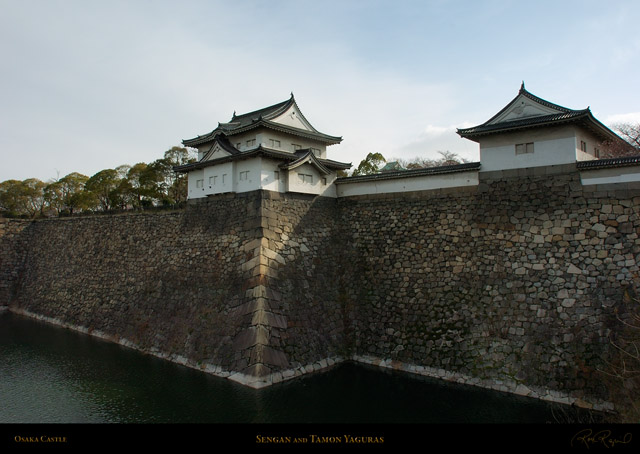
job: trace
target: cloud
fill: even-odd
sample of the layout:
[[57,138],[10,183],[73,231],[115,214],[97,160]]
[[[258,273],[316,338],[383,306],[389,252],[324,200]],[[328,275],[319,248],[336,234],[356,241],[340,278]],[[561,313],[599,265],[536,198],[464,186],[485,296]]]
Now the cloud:
[[640,112],[633,112],[631,113],[619,114],[611,115],[605,118],[604,123],[608,125],[614,125],[620,123],[636,123],[640,124]]

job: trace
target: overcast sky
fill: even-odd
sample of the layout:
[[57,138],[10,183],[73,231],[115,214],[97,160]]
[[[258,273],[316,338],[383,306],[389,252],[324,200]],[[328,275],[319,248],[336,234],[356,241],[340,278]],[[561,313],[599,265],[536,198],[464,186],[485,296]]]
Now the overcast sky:
[[239,114],[284,101],[293,93],[304,115],[320,132],[343,137],[343,143],[329,147],[328,158],[356,164],[370,152],[380,152],[387,158],[438,157],[438,151],[452,151],[469,160],[479,160],[477,144],[458,137],[454,130],[483,123],[515,97],[523,80],[531,93],[574,110],[590,106],[595,116],[606,124],[621,120],[640,121],[640,35],[637,31],[640,3],[636,0],[473,1],[423,0],[204,1],[0,0],[0,181],[35,177],[45,181],[76,171],[90,176],[103,169],[161,158],[166,150],[229,120],[234,110]]

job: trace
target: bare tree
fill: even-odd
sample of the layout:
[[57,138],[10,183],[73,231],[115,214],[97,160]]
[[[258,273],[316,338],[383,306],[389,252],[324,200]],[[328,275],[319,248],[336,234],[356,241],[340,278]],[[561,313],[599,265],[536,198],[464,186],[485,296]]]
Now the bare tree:
[[633,146],[636,150],[636,151],[640,150],[640,123],[619,123],[612,126],[615,127],[614,128],[624,140]]
[[440,157],[436,159],[421,157],[416,157],[411,159],[393,158],[390,161],[396,161],[403,167],[409,170],[435,167],[460,164],[468,162],[467,160],[459,156],[457,153],[448,151],[438,151]]
[[610,140],[602,143],[602,149],[601,158],[611,158],[628,156],[632,156],[640,154],[640,123],[618,123],[611,126],[623,140]]

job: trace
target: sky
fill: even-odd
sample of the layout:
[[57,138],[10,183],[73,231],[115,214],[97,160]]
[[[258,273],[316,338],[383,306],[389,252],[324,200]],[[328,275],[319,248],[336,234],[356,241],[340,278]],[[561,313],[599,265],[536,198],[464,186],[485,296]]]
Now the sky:
[[575,110],[590,107],[595,117],[608,126],[620,121],[640,122],[640,92],[637,88],[640,65],[640,34],[636,33],[640,4],[637,0],[487,1],[423,0],[271,0],[199,1],[125,0],[0,0],[0,180],[36,178],[47,182],[77,171],[89,177],[104,169],[161,159],[165,151],[187,139],[210,132],[221,122],[229,121],[234,111],[241,114],[284,101],[293,93],[300,109],[314,127],[325,134],[344,137],[342,143],[328,147],[328,158],[357,165],[369,152],[380,153],[387,159],[437,158],[440,151],[449,151],[471,161],[479,161],[478,144],[459,137],[455,130],[484,123],[516,96],[522,82],[533,95]]

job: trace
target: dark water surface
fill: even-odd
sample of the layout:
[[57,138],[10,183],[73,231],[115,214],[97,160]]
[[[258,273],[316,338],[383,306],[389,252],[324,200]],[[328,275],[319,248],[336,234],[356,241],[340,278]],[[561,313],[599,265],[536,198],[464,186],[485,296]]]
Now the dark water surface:
[[0,423],[536,423],[555,422],[548,405],[540,401],[472,387],[457,385],[349,364],[342,365],[330,371],[256,390],[85,335],[5,312],[0,313]]

